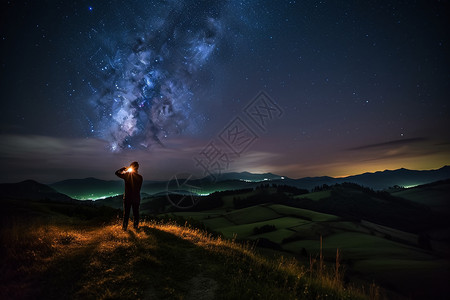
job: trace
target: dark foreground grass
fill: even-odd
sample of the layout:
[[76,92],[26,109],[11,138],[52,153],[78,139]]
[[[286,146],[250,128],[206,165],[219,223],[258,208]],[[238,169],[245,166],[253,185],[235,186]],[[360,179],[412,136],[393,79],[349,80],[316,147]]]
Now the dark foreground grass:
[[312,260],[307,268],[295,260],[286,258],[269,259],[258,254],[250,244],[243,245],[231,240],[215,237],[202,230],[169,222],[146,221],[142,223],[139,231],[131,230],[125,232],[121,230],[120,220],[114,220],[118,211],[70,204],[10,200],[2,202],[8,213],[1,221],[0,240],[0,299],[353,299],[380,298],[378,289],[374,286],[365,293],[343,284],[341,270],[337,259],[338,268],[326,270],[320,260]]
[[65,222],[52,220],[27,222],[17,220],[1,229],[2,245],[0,299],[356,299],[379,298],[377,288],[365,293],[359,290],[345,286],[340,279],[340,272],[328,272],[317,267],[321,264],[305,267],[294,260],[282,258],[271,260],[257,254],[250,245],[243,245],[233,241],[214,237],[203,231],[170,223],[143,222],[139,231],[122,231],[119,224],[99,225],[79,223],[72,218]]

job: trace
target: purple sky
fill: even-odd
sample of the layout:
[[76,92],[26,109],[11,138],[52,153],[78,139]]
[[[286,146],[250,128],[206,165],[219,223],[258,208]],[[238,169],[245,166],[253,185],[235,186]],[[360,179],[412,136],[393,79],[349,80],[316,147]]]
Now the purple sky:
[[5,16],[0,27],[1,77],[0,163],[7,171],[0,174],[0,182],[13,182],[30,179],[48,183],[70,178],[94,177],[113,180],[115,170],[137,159],[145,179],[165,180],[177,173],[192,173],[203,177],[205,170],[212,172],[248,171],[257,173],[270,172],[295,178],[310,176],[342,176],[388,169],[434,169],[450,163],[450,113],[448,101],[450,77],[448,2],[389,1],[368,3],[315,1],[169,1],[114,1],[110,4],[87,1],[56,1],[51,3],[11,1],[0,4]]

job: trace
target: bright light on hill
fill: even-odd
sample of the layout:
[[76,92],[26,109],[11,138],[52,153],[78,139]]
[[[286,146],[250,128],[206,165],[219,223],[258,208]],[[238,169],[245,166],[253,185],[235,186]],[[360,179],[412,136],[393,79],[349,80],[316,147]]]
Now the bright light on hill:
[[119,195],[121,194],[115,193],[111,193],[107,195],[101,194],[92,194],[94,193],[86,195],[78,196],[72,196],[73,199],[80,200],[90,200],[94,201],[104,199],[111,197],[114,197]]
[[404,188],[412,188],[417,186],[420,184],[414,184],[410,185],[405,185]]
[[[268,181],[277,180],[276,178],[274,179],[268,178],[264,178],[262,179],[240,179],[238,180],[251,183],[255,182],[259,182]],[[281,181],[282,180],[286,178],[284,176],[280,176]]]

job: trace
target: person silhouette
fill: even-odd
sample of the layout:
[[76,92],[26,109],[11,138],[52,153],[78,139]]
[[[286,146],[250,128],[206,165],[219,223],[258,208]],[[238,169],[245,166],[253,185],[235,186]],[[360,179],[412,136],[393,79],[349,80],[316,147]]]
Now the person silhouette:
[[125,191],[123,197],[123,209],[124,207],[123,224],[122,229],[127,230],[130,212],[131,207],[133,211],[133,227],[138,230],[139,224],[139,209],[141,197],[140,196],[140,191],[142,186],[143,178],[138,172],[139,166],[137,161],[131,163],[129,167],[123,167],[116,171],[115,175],[125,180]]

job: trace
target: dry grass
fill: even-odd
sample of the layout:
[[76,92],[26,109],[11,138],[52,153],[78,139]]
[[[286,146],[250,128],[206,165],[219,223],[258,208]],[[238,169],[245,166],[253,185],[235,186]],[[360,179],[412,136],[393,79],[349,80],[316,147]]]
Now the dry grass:
[[[310,259],[310,264],[308,268],[301,264],[293,258],[287,259],[282,256],[276,260],[272,260],[256,253],[254,244],[246,243],[247,244],[238,243],[234,240],[224,239],[220,237],[214,237],[210,234],[204,231],[191,227],[187,224],[180,226],[174,223],[161,223],[151,222],[146,225],[162,231],[168,232],[208,250],[220,254],[225,255],[234,262],[241,262],[244,256],[246,261],[250,263],[250,267],[249,274],[253,269],[266,269],[283,275],[283,280],[284,284],[283,289],[292,292],[292,295],[298,295],[298,290],[302,285],[303,296],[308,296],[311,292],[311,286],[317,287],[320,286],[326,290],[330,289],[330,296],[328,293],[320,294],[313,293],[315,299],[328,298],[334,298],[336,295],[338,299],[350,298],[367,298],[375,300],[382,299],[379,287],[374,284],[370,285],[369,296],[364,292],[364,288],[356,288],[352,286],[346,286],[343,281],[344,276],[342,267],[340,263],[340,253],[338,248],[336,252],[335,265],[331,268],[327,268],[325,264],[322,252],[322,237],[320,237],[320,248],[319,259]],[[241,268],[235,279],[244,285],[248,277]]]
[[380,299],[380,293],[376,286],[372,287],[367,296],[360,290],[348,287],[342,282],[343,278],[339,250],[336,256],[336,265],[331,268],[326,267],[321,253],[318,260],[312,258],[309,267],[300,264],[295,260],[282,257],[278,259],[269,259],[257,253],[252,244],[242,244],[235,241],[213,236],[207,232],[191,227],[187,224],[180,226],[174,223],[146,221],[142,223],[139,231],[131,230],[123,232],[119,223],[102,226],[81,227],[76,225],[44,224],[37,223],[32,225],[18,222],[2,230],[2,240],[6,258],[3,262],[0,289],[1,299],[19,299],[45,296],[49,298],[98,299],[157,298],[185,298],[192,293],[192,279],[200,276],[218,284],[213,296],[218,299],[245,298],[274,299],[294,299],[298,298],[311,299]]

